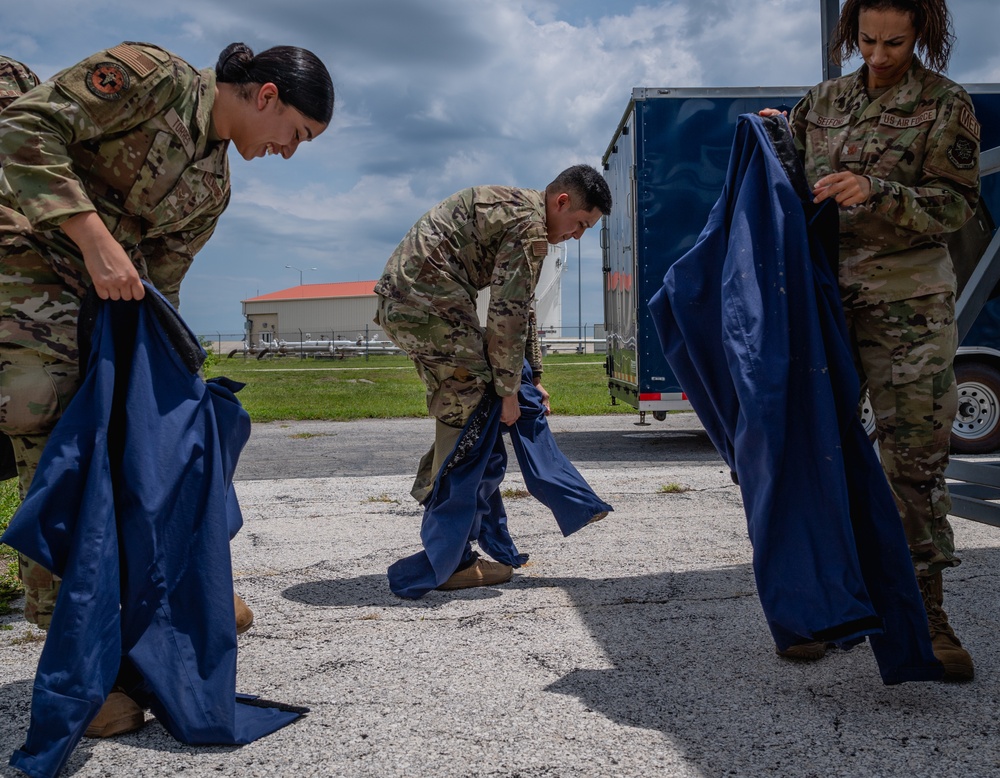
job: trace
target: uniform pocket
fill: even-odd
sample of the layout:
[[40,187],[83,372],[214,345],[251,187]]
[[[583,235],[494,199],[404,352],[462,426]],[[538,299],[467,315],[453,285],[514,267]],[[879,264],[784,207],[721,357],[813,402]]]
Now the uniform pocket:
[[422,324],[429,322],[429,315],[427,311],[399,301],[390,300],[386,303],[383,315],[385,321],[391,324],[406,323]]
[[30,349],[9,348],[0,351],[0,430],[9,435],[39,435],[48,433],[53,428],[74,395],[78,384],[78,375],[75,366],[48,358]]

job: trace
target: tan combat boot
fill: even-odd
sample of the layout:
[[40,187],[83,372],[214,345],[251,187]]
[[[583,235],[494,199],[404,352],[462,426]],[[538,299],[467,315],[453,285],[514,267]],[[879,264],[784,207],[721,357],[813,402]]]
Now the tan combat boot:
[[85,736],[89,738],[105,738],[134,731],[142,727],[145,722],[145,715],[143,709],[133,700],[121,691],[112,691],[95,717],[84,732]]
[[236,630],[237,634],[242,634],[251,628],[254,620],[254,615],[252,610],[250,609],[239,595],[234,594],[234,599]]
[[474,564],[456,572],[446,581],[436,588],[440,590],[451,590],[495,585],[509,581],[512,576],[513,568],[505,564],[481,558],[477,558]]
[[776,653],[780,656],[784,658],[800,661],[816,661],[823,658],[826,655],[829,643],[821,641],[814,641],[793,645],[783,650],[776,648]]
[[971,656],[963,647],[948,622],[947,616],[942,607],[943,601],[943,587],[942,574],[939,572],[930,576],[918,576],[918,582],[927,614],[932,645],[934,655],[944,666],[944,674],[941,680],[954,682],[971,681],[974,676],[974,668]]

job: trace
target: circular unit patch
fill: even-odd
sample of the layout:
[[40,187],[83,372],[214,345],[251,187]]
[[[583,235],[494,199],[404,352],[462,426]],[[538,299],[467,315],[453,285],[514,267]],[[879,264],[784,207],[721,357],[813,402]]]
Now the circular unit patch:
[[86,85],[93,94],[101,99],[114,101],[120,99],[123,92],[129,88],[130,82],[127,72],[118,64],[111,62],[103,62],[96,65],[86,76]]

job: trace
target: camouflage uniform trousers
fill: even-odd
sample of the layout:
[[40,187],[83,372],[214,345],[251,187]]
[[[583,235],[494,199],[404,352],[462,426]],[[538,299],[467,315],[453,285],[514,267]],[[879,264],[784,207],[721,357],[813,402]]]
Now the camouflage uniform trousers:
[[492,382],[492,371],[486,356],[483,332],[470,327],[459,327],[423,310],[392,299],[381,297],[374,321],[385,333],[415,364],[418,374],[426,387],[426,400],[429,414],[437,420],[434,444],[421,460],[411,493],[418,502],[424,502],[430,495],[436,475],[457,442],[463,427],[484,396],[487,385]]
[[[79,386],[78,365],[74,362],[66,362],[28,348],[5,344],[0,347],[0,429],[11,438],[17,463],[20,496],[23,500],[32,482],[42,453],[50,433]],[[19,553],[19,576],[25,588],[26,600],[24,613],[27,620],[43,628],[49,627],[58,592],[60,579],[39,564]]]
[[863,382],[867,387],[874,414],[882,464],[901,516],[917,576],[929,576],[960,563],[955,554],[953,531],[947,517],[952,505],[944,475],[949,459],[950,434],[957,409],[957,389],[954,370],[954,359],[958,344],[954,296],[950,292],[846,310],[847,320],[856,350],[855,359]]

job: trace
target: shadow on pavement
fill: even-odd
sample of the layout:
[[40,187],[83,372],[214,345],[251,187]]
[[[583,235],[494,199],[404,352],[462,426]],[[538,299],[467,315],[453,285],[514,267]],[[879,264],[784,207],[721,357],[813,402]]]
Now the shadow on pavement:
[[414,600],[397,597],[389,589],[386,575],[366,575],[353,578],[319,580],[296,584],[282,591],[282,596],[286,599],[308,605],[323,607],[385,607],[436,608],[456,599],[471,601],[491,599],[502,596],[501,588],[476,588],[447,592],[433,592],[418,600]]
[[[882,684],[872,652],[866,643],[847,651],[832,650],[821,662],[796,663],[777,657],[756,594],[752,570],[748,564],[705,570],[600,579],[519,575],[501,587],[432,594],[417,602],[390,595],[383,575],[298,584],[285,590],[286,598],[321,606],[375,606],[434,608],[457,599],[494,599],[513,589],[561,588],[572,599],[575,613],[603,651],[607,667],[578,667],[545,687],[546,691],[571,697],[617,724],[661,733],[678,753],[706,775],[837,775],[847,763],[854,774],[884,775],[892,765],[907,765],[906,775],[932,775],[944,763],[967,775],[989,774],[998,765],[993,723],[996,716],[995,669],[1000,661],[995,636],[1000,619],[1000,549],[964,549],[964,565],[946,573],[946,608],[953,624],[977,663],[977,680],[970,684],[912,683],[889,687]],[[554,637],[534,649],[574,655]]]
[[912,683],[889,687],[883,685],[867,643],[846,652],[834,650],[821,662],[797,663],[777,657],[756,596],[749,566],[613,581],[620,603],[595,603],[586,586],[565,582],[582,620],[608,656],[609,669],[576,669],[547,687],[548,691],[568,695],[619,724],[657,731],[669,738],[685,759],[697,763],[706,775],[778,775],[817,776],[837,774],[847,762],[853,774],[884,775],[893,764],[914,766],[894,774],[935,775],[943,763],[967,775],[991,773],[998,765],[991,723],[996,720],[995,679],[1000,658],[994,644],[1000,609],[997,569],[1000,553],[997,549],[964,550],[962,567],[945,573],[945,606],[953,625],[977,663],[977,680],[970,684]]
[[614,466],[647,463],[660,465],[665,461],[722,461],[706,433],[702,429],[681,430],[658,429],[653,426],[636,427],[627,431],[610,433],[605,431],[581,432],[564,431],[553,434],[561,451],[573,462],[578,465],[589,462],[602,462]]

